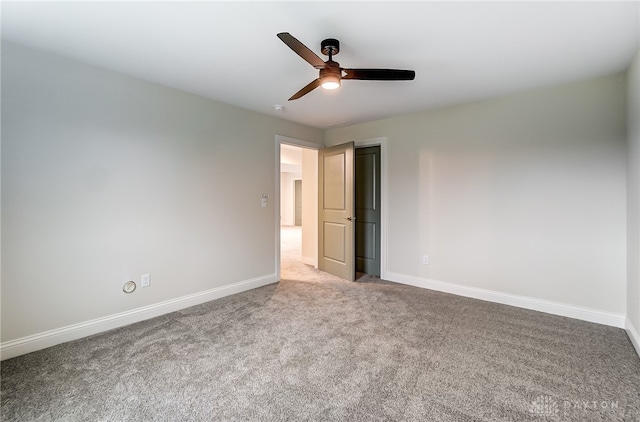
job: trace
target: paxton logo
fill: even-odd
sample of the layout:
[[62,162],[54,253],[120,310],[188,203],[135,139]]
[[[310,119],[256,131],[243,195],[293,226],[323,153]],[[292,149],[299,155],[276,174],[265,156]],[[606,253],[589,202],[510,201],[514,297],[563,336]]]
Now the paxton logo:
[[544,395],[538,397],[531,403],[529,407],[529,411],[532,415],[544,417],[552,417],[557,415],[560,409],[557,402],[553,398],[549,396]]

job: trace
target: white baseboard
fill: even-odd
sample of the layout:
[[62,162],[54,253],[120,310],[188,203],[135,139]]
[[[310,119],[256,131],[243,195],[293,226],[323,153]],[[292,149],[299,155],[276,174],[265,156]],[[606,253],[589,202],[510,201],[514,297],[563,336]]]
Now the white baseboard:
[[[220,298],[277,282],[276,274],[273,274],[227,285],[124,312],[60,328],[13,340],[0,344],[0,359],[3,360],[127,325]],[[512,306],[588,321],[625,329],[640,357],[640,335],[629,319],[621,315],[559,303],[483,289],[468,287],[445,282],[390,272],[386,272],[385,279],[394,282]]]
[[386,272],[386,279],[394,282],[467,297],[548,313],[606,325],[625,329],[625,315],[617,314],[555,302],[484,289],[464,286],[440,281],[390,272]]
[[636,328],[633,325],[629,318],[627,318],[626,321],[626,331],[639,357],[640,357],[640,335]]
[[124,312],[36,334],[5,342],[0,345],[0,359],[3,360],[95,334],[141,321],[220,298],[277,282],[276,274],[272,274],[247,280],[176,298]]

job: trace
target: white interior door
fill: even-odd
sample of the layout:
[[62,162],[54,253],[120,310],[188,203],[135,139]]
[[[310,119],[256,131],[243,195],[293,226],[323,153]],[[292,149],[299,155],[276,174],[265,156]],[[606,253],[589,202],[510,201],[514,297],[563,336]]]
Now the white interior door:
[[354,204],[354,142],[319,150],[318,171],[318,206],[318,268],[347,280],[354,281],[355,277],[354,235],[355,229]]

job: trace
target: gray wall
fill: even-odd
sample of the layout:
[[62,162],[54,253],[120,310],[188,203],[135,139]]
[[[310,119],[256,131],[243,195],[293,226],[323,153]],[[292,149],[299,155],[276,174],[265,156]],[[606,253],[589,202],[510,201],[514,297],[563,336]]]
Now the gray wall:
[[[613,76],[464,105],[325,131],[325,145],[378,137],[387,137],[388,222],[388,277],[443,282],[472,289],[480,289],[611,313],[622,321],[626,311],[626,127],[626,74]],[[422,265],[422,254],[429,254],[430,265]]]
[[[2,342],[110,315],[232,283],[275,274],[275,134],[322,143],[322,131],[223,104],[7,43],[2,44]],[[151,273],[151,286],[126,296],[121,289],[127,279],[138,281],[142,273]],[[269,207],[261,208],[261,193],[269,194]]]
[[[243,280],[274,275],[275,268],[275,134],[321,143],[324,132],[3,42],[2,49],[2,342],[124,312]],[[559,87],[325,131],[326,145],[386,136],[388,192],[388,272],[421,280],[438,280],[473,289],[478,288],[624,315],[638,328],[640,324],[639,227],[638,89],[631,88],[629,159],[626,155],[626,80],[623,74]],[[123,282],[145,273],[152,274],[152,286],[128,296],[120,292]],[[630,80],[640,86],[638,58]],[[259,207],[262,192],[272,199],[267,208]],[[421,264],[422,254],[430,255],[430,265]]]
[[[640,52],[636,57],[629,73],[629,110],[628,114],[629,120],[627,174],[627,215],[628,229],[627,233],[628,245],[628,265],[627,318],[634,328],[635,336],[639,336],[640,324]],[[640,337],[636,337],[636,347],[640,355]]]

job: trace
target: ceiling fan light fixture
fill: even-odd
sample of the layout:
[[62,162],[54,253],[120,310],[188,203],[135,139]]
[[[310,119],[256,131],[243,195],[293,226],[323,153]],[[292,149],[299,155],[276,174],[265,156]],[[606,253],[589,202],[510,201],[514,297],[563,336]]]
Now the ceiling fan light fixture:
[[334,74],[326,73],[328,74],[323,75],[321,84],[322,88],[330,90],[336,89],[340,87],[340,78],[338,75]]

